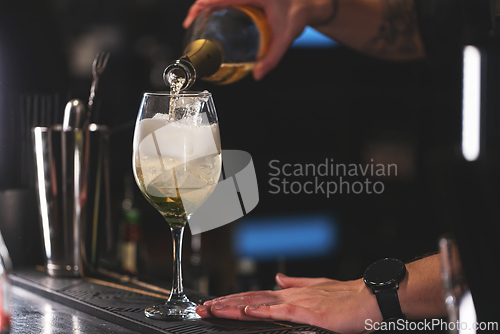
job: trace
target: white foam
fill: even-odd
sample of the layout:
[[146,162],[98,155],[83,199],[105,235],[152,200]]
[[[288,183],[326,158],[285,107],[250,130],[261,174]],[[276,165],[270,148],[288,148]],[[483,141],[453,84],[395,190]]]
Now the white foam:
[[139,142],[139,154],[151,156],[159,154],[154,144],[153,133],[156,140],[161,156],[174,158],[181,157],[190,160],[213,154],[217,154],[220,150],[220,144],[218,124],[211,124],[193,125],[182,121],[170,122],[153,118],[139,121],[138,128],[139,135],[137,139]]

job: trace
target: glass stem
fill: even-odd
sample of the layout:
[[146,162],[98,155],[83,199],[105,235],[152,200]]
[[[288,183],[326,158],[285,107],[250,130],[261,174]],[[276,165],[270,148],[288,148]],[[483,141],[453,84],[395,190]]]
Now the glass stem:
[[171,294],[169,300],[179,300],[185,298],[184,294],[182,278],[182,267],[181,263],[183,234],[185,226],[179,225],[173,225],[169,228],[171,229],[173,244],[173,278]]

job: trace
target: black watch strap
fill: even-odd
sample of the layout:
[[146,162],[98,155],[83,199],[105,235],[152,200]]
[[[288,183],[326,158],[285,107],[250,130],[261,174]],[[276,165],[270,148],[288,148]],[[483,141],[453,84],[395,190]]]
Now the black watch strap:
[[406,318],[401,309],[398,296],[398,291],[396,287],[392,289],[375,291],[375,295],[381,311],[382,315],[384,321],[389,321],[399,319],[406,319]]

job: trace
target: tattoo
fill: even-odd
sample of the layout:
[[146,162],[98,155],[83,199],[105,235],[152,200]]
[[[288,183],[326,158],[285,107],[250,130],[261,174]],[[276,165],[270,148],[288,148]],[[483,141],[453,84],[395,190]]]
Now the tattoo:
[[365,45],[364,50],[372,55],[383,56],[389,53],[394,53],[408,56],[418,53],[418,47],[415,38],[417,31],[417,21],[414,8],[414,4],[412,0],[381,0],[385,9],[383,9],[382,20],[376,36],[374,37]]
[[331,3],[332,9],[331,13],[326,19],[314,24],[316,26],[321,26],[329,23],[334,20],[337,16],[339,11],[339,0],[331,0]]
[[339,11],[339,0],[331,0],[332,4],[332,12],[329,18],[328,17],[328,21],[332,21],[336,18]]

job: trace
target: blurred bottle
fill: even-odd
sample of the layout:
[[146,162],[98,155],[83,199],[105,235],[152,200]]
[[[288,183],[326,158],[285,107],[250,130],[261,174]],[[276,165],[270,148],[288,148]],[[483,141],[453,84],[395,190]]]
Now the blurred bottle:
[[240,258],[238,261],[238,291],[255,291],[260,289],[260,288],[257,276],[257,264],[255,260],[251,258]]
[[127,175],[124,181],[125,189],[125,195],[122,204],[123,219],[120,228],[119,253],[121,269],[130,274],[137,274],[140,255],[140,244],[142,235],[141,220],[141,213],[139,209],[134,206],[134,194],[132,186],[132,179]]
[[11,285],[10,280],[8,275],[12,272],[12,263],[6,246],[2,236],[0,232],[0,334],[9,333],[10,329],[10,301]]
[[264,55],[270,46],[271,32],[264,14],[259,8],[252,6],[234,6],[211,12],[204,11],[194,20],[187,32],[185,38],[183,56],[169,64],[164,72],[164,81],[171,89],[184,90],[189,88],[200,78],[207,81],[222,85],[232,83],[241,79],[251,72],[255,65],[255,61]]
[[197,291],[206,295],[209,295],[209,285],[210,285],[208,268],[201,254],[201,234],[196,234],[191,236],[191,250],[192,252],[189,261],[190,274],[189,275],[191,281],[190,286]]
[[124,212],[125,218],[122,228],[121,260],[122,268],[125,271],[132,274],[137,274],[138,270],[137,263],[138,265],[139,250],[138,246],[141,238],[140,215],[140,211],[134,207]]

